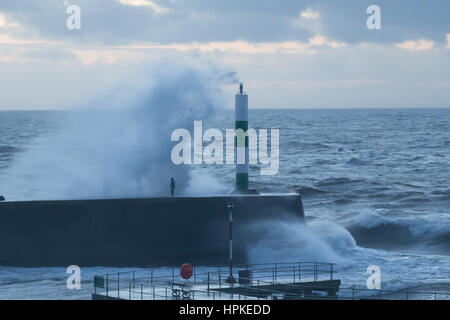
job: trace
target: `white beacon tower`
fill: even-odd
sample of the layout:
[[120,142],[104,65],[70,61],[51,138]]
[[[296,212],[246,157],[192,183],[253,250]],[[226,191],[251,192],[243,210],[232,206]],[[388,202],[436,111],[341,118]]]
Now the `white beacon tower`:
[[[236,188],[238,192],[246,192],[249,188],[249,180],[248,176],[249,172],[249,142],[247,134],[248,128],[248,95],[243,90],[243,85],[241,82],[239,92],[235,96],[235,119],[236,141]],[[245,134],[245,139],[239,139],[239,132]]]

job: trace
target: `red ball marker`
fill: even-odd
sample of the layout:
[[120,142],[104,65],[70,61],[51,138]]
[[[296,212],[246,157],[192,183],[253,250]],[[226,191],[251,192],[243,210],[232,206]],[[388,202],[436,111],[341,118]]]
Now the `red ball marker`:
[[192,265],[191,265],[187,263],[182,265],[180,270],[180,274],[183,279],[187,280],[191,278],[193,274],[193,269]]

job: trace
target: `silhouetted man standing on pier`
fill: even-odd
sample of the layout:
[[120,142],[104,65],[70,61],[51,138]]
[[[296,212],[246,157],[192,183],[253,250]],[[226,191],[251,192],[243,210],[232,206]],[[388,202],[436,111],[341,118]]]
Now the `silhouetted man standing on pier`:
[[170,185],[171,191],[171,196],[175,196],[174,195],[175,186],[176,186],[174,178],[172,176]]

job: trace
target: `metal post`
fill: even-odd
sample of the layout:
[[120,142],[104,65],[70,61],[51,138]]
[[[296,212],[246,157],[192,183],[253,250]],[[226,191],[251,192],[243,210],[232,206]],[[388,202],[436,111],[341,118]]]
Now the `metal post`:
[[142,282],[140,286],[141,288],[141,300],[143,300],[143,286]]
[[131,300],[131,286],[132,286],[131,282],[129,282],[129,300]]
[[233,216],[232,218],[233,210],[233,205],[234,204],[230,203],[226,206],[229,210],[229,276],[226,281],[228,283],[231,285],[235,283],[236,283],[236,281],[234,277],[233,278],[232,263],[232,226]]
[[[258,291],[259,293],[260,288],[260,280],[257,280]],[[259,300],[259,294],[257,296],[257,300]]]
[[332,281],[333,279],[333,271],[334,273],[333,266],[335,265],[331,264],[331,273],[330,276]]
[[315,263],[314,266],[314,281],[317,281],[317,263]]
[[153,285],[153,268],[151,268],[151,285]]
[[301,283],[301,263],[298,263],[299,271],[299,280]]
[[167,288],[166,286],[165,291],[165,299],[167,300],[168,299]]
[[106,277],[106,294],[107,298],[109,295],[109,291],[108,293],[109,289],[109,274],[107,274]]
[[207,276],[207,287],[208,295],[209,297],[210,285],[210,274],[208,271]]
[[277,279],[277,268],[278,264],[276,262],[275,264],[275,282]]
[[293,283],[295,283],[296,274],[295,270],[295,266],[294,264],[293,271]]
[[120,293],[119,289],[120,285],[120,278],[119,280],[120,276],[120,273],[118,273],[117,276],[118,280],[117,281],[118,286],[117,289],[118,298],[120,298]]
[[196,278],[195,265],[193,268],[194,283],[195,285],[196,281]]
[[220,265],[218,269],[219,269],[219,276],[218,274],[219,278],[219,288],[221,288],[221,270]]
[[276,269],[272,268],[272,284],[274,284],[275,280],[275,270]]
[[153,286],[153,300],[155,300],[155,286]]
[[174,266],[173,268],[172,266],[172,282],[174,282],[175,278]]
[[133,290],[135,287],[135,271],[133,271]]

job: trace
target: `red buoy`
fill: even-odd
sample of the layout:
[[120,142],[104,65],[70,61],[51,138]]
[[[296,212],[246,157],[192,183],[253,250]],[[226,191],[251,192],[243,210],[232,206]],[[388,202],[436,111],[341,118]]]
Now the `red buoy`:
[[193,274],[193,269],[192,265],[186,263],[182,265],[180,270],[180,274],[183,279],[187,280],[191,278]]

